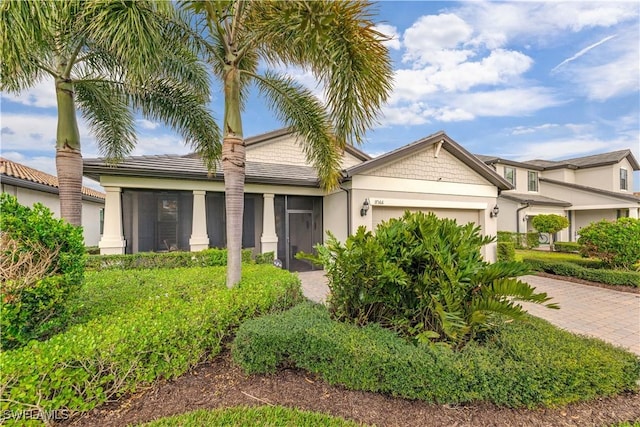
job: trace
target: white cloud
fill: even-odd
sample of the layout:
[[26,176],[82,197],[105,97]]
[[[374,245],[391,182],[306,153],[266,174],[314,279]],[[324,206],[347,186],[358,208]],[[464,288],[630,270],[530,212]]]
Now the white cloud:
[[579,58],[587,53],[591,50],[616,37],[616,35],[606,36],[605,38],[582,49],[578,52],[570,57],[564,60],[559,64],[551,70],[552,73],[562,66],[566,64]]
[[55,85],[52,78],[46,78],[39,82],[35,83],[33,87],[18,94],[8,93],[2,92],[2,98],[31,107],[48,108],[56,107],[56,100]]
[[629,146],[630,141],[625,138],[602,139],[594,136],[585,135],[579,138],[561,138],[536,142],[531,142],[524,144],[519,144],[516,150],[508,154],[504,154],[505,157],[521,161],[536,159],[557,160],[583,156],[595,153],[601,153],[631,148]]
[[563,124],[555,123],[545,123],[545,124],[534,126],[518,126],[511,129],[509,133],[511,135],[522,135],[538,133],[561,132],[568,131],[574,134],[582,133],[593,130],[594,126],[590,124],[583,124],[567,123]]
[[140,128],[147,130],[153,130],[161,126],[161,124],[157,122],[153,122],[145,119],[137,119],[136,122]]
[[512,88],[463,94],[458,95],[451,100],[450,104],[462,109],[476,116],[492,117],[505,116],[517,116],[528,115],[545,108],[558,105],[562,103],[552,92],[545,88],[539,87],[533,87],[529,88]]
[[390,39],[385,41],[382,43],[388,48],[397,50],[401,48],[400,36],[398,32],[396,27],[391,25],[385,24],[378,24],[373,28]]

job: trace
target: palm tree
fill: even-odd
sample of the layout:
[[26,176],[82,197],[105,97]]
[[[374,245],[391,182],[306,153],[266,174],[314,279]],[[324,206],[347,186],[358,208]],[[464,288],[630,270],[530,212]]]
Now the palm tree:
[[[232,286],[241,279],[241,247],[245,161],[245,149],[241,116],[249,90],[254,87],[264,96],[279,119],[298,134],[308,161],[316,167],[322,185],[326,190],[338,186],[341,153],[346,144],[362,143],[365,132],[373,123],[391,88],[391,66],[387,49],[382,43],[384,36],[375,30],[369,5],[362,1],[246,1],[242,0],[220,1],[205,0],[186,3],[187,9],[195,12],[208,37],[209,57],[215,77],[222,83],[224,94],[222,161],[226,195],[227,241],[228,254],[227,285]],[[275,68],[282,65],[302,67],[312,72],[325,91],[325,101],[321,101],[308,90]]]
[[198,59],[195,42],[188,24],[170,2],[140,0],[132,2],[100,0],[29,1],[7,0],[0,7],[0,40],[2,44],[1,91],[19,93],[48,77],[55,81],[58,117],[56,141],[56,165],[59,183],[61,216],[73,225],[81,225],[82,155],[76,110],[81,112],[94,134],[102,154],[115,163],[131,152],[136,143],[135,126],[135,111],[153,120],[166,122],[184,137],[187,143],[200,153],[210,169],[220,154],[220,137],[218,127],[205,106],[209,99],[209,79],[206,69]]

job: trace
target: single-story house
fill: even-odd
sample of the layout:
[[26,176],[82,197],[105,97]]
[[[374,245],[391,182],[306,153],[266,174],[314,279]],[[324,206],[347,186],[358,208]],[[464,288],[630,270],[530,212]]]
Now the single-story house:
[[[60,216],[59,194],[57,177],[12,161],[0,157],[0,180],[1,192],[10,194],[16,197],[19,203],[26,206],[31,206],[36,202],[41,203],[48,208],[58,217]],[[97,246],[100,239],[105,200],[105,194],[90,188],[82,186],[82,223],[85,246]]]
[[[243,248],[253,248],[256,253],[274,252],[288,270],[310,269],[308,264],[294,258],[298,251],[310,252],[315,244],[321,243],[329,230],[342,242],[361,225],[373,230],[381,221],[402,215],[405,210],[433,212],[441,217],[454,218],[460,223],[475,222],[487,235],[496,235],[497,225],[494,210],[500,192],[512,188],[505,179],[441,131],[373,159],[353,147],[346,147],[342,161],[343,170],[340,188],[328,194],[320,188],[316,171],[307,163],[296,134],[284,129],[246,139],[246,155],[245,206],[243,226]],[[209,177],[200,158],[194,155],[131,156],[114,167],[101,159],[84,159],[84,175],[99,181],[106,191],[105,222],[104,233],[99,245],[103,254],[133,253],[142,251],[185,250],[196,251],[211,247],[224,247],[226,243],[224,185],[221,169]],[[496,245],[492,244],[483,249],[486,260],[495,260]]]
[[538,214],[554,214],[566,216],[571,224],[568,228],[558,233],[557,239],[563,241],[576,241],[579,236],[579,230],[592,222],[604,219],[611,220],[621,217],[639,218],[640,198],[633,193],[633,172],[640,170],[640,165],[629,149],[557,161],[541,160],[540,159],[520,162],[497,157],[477,155],[478,157],[500,174],[512,185],[513,189],[502,192],[499,198],[500,216],[498,220],[498,231],[528,232],[533,230],[531,220]]

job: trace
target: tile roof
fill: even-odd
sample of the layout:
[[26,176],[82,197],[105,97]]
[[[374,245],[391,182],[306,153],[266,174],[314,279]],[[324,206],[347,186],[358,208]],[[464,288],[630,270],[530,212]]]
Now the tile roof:
[[[115,166],[110,165],[102,158],[84,160],[84,174],[94,179],[102,174],[154,177],[163,177],[193,179],[204,179],[223,180],[223,170],[221,164],[217,164],[216,172],[210,175],[200,158],[189,155],[184,156],[176,155],[154,155],[150,156],[136,156],[126,158]],[[317,186],[319,181],[315,169],[311,167],[294,165],[251,162],[246,162],[245,182]]]
[[[0,158],[0,174],[10,177],[43,185],[57,189],[58,187],[58,181],[57,177],[1,157]],[[105,194],[96,190],[83,186],[82,187],[83,195],[105,200]]]
[[568,159],[554,161],[541,159],[536,159],[524,161],[516,161],[505,159],[495,156],[480,155],[476,154],[475,156],[487,164],[502,163],[509,165],[524,167],[541,170],[548,169],[568,168],[575,169],[586,168],[616,164],[626,157],[634,170],[640,170],[640,165],[629,149],[605,153]]

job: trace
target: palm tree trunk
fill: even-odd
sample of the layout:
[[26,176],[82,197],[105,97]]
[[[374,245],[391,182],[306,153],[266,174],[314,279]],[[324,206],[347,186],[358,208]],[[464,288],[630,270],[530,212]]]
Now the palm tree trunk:
[[82,226],[82,157],[80,147],[80,139],[74,102],[73,82],[58,78],[55,83],[56,89],[58,117],[56,147],[56,167],[58,179],[61,218],[73,225]]
[[241,248],[243,229],[244,197],[245,163],[246,156],[242,128],[240,108],[240,86],[238,70],[232,66],[225,66],[225,106],[222,155],[222,163],[225,186],[227,247],[227,287],[231,288],[241,280],[242,265]]

